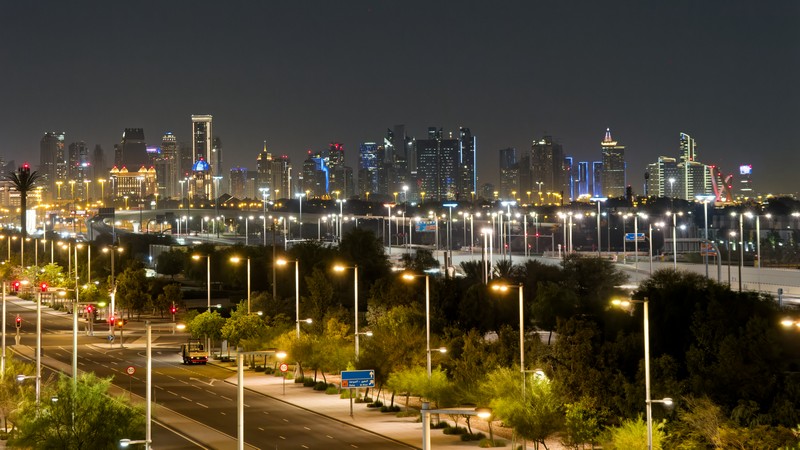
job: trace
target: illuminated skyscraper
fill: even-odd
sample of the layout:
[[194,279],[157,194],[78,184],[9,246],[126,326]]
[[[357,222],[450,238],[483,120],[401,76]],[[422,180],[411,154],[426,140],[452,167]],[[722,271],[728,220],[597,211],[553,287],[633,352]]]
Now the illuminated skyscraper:
[[459,130],[459,183],[458,187],[457,198],[461,200],[470,199],[473,194],[477,192],[476,158],[477,142],[476,137],[472,135],[470,129],[461,127]]
[[40,142],[40,166],[39,171],[45,180],[50,199],[54,200],[58,197],[57,181],[65,182],[66,176],[66,168],[67,164],[64,152],[65,141],[65,132],[46,132]]
[[534,140],[530,150],[523,153],[519,163],[520,191],[530,190],[536,192],[555,193],[568,196],[565,187],[564,153],[561,145],[553,140],[552,136],[545,136],[539,140]]
[[180,191],[178,183],[179,177],[179,147],[175,135],[171,132],[166,132],[162,138],[160,152],[154,163],[159,183],[159,195],[163,198],[172,198],[180,195]]
[[374,195],[378,192],[378,145],[374,142],[365,142],[360,145],[359,152],[359,168],[358,172],[359,196],[366,197],[367,193]]
[[603,166],[602,171],[602,182],[603,196],[609,198],[616,198],[625,196],[626,192],[626,177],[625,168],[626,168],[624,156],[625,147],[612,139],[610,129],[607,129],[604,139],[601,143],[602,159]]
[[511,191],[521,191],[519,188],[519,175],[518,166],[515,148],[506,148],[499,151],[500,186],[500,195],[504,198],[511,198]]
[[230,186],[229,191],[231,196],[241,200],[246,197],[245,191],[248,172],[246,168],[235,167],[230,170]]
[[[445,138],[441,129],[430,127],[428,131],[428,139],[416,140],[417,170],[417,175],[419,190],[426,193],[424,198],[434,200],[455,200],[460,196],[458,191],[460,178],[459,166],[461,142],[457,139]],[[468,192],[464,198],[470,198]]]

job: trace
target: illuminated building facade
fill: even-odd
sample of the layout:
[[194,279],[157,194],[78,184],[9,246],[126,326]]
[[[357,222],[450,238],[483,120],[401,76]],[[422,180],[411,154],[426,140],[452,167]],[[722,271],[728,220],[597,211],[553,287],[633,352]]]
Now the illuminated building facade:
[[602,187],[603,197],[612,198],[624,197],[626,193],[626,174],[625,170],[626,166],[624,157],[625,147],[612,139],[610,129],[607,129],[604,139],[601,143],[602,161]]
[[130,199],[138,201],[154,195],[157,191],[158,186],[156,169],[153,167],[147,168],[143,165],[137,172],[131,172],[124,166],[120,169],[115,166],[111,169],[109,176],[114,197],[119,199],[126,196]]
[[39,173],[43,176],[45,185],[51,200],[57,200],[58,192],[56,181],[60,181],[63,183],[66,179],[66,172],[67,164],[64,150],[65,148],[65,132],[46,132],[40,141],[40,160]]

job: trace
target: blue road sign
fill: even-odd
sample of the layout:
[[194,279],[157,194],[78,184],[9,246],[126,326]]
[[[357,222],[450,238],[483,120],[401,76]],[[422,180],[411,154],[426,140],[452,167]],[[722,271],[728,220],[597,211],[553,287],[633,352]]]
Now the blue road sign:
[[434,221],[427,221],[423,222],[417,222],[415,227],[415,231],[418,232],[435,232],[437,227],[436,228],[437,223]]
[[627,242],[640,241],[644,241],[645,239],[645,234],[643,233],[626,233],[625,235],[625,239]]
[[341,388],[375,387],[375,375],[374,370],[354,370],[350,371],[341,371]]

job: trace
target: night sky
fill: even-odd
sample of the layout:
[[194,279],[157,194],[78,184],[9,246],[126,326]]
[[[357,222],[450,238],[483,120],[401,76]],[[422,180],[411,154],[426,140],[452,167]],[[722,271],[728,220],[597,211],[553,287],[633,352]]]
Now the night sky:
[[725,173],[737,172],[740,163],[754,164],[754,188],[761,192],[797,193],[800,147],[800,2],[794,1],[473,1],[106,1],[0,1],[0,157],[38,164],[40,139],[44,131],[66,131],[68,140],[103,145],[109,161],[125,127],[144,127],[148,145],[158,145],[164,131],[173,131],[181,141],[190,141],[191,114],[213,114],[215,134],[222,138],[225,168],[238,165],[252,169],[265,139],[271,152],[289,155],[298,167],[307,149],[321,150],[334,140],[345,144],[348,164],[356,168],[359,143],[381,140],[387,128],[404,123],[410,135],[423,138],[429,125],[456,132],[459,126],[469,127],[478,138],[479,184],[498,181],[498,150],[505,147],[528,148],[533,139],[552,134],[576,160],[598,160],[606,126],[626,149],[629,182],[641,194],[645,165],[661,155],[678,156],[678,132],[687,132],[697,139],[699,161],[720,165]]

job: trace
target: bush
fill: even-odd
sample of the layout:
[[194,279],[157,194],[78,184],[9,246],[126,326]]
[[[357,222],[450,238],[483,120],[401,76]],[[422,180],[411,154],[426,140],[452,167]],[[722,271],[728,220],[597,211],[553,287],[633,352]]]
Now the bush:
[[373,402],[373,401],[372,397],[364,397],[363,400],[364,402],[369,403]]
[[324,391],[328,388],[328,384],[322,381],[319,381],[313,385],[313,389],[317,391]]
[[396,405],[393,407],[393,409],[400,412],[397,412],[396,417],[400,418],[407,417],[417,417],[420,415],[419,411],[411,409],[403,411],[399,411],[400,407]]
[[[294,379],[294,382],[297,383],[304,383],[305,378],[304,376],[300,376],[300,377]],[[286,378],[288,379],[292,379],[293,375],[290,375],[290,373],[288,371],[287,374]]]
[[445,421],[438,421],[440,422],[431,425],[431,428],[434,429],[445,429],[450,428],[450,425]]
[[463,441],[479,441],[485,439],[486,439],[486,437],[483,433],[479,432],[477,433],[470,434],[468,433],[462,434],[460,438],[462,442]]
[[506,443],[502,440],[496,439],[493,441],[489,439],[481,439],[479,446],[481,448],[504,447],[505,447]]
[[390,406],[388,405],[384,405],[380,407],[380,411],[383,413],[399,413],[401,408],[397,405]]
[[447,435],[463,435],[467,433],[467,429],[464,427],[455,426],[453,427],[447,426],[447,427],[443,429],[443,433]]
[[265,367],[264,371],[266,375],[267,374],[274,374],[275,370],[274,368],[270,367]]
[[260,365],[256,365],[254,370],[256,371],[254,372],[263,372],[265,371],[265,367]]
[[383,401],[382,403],[379,399],[378,401],[373,402],[366,405],[369,408],[379,408],[383,406]]
[[325,393],[328,395],[335,395],[339,394],[339,388],[336,386],[332,384],[328,384],[326,388],[325,389]]
[[313,387],[317,384],[313,379],[309,378],[304,380],[303,379],[303,383],[304,387]]

